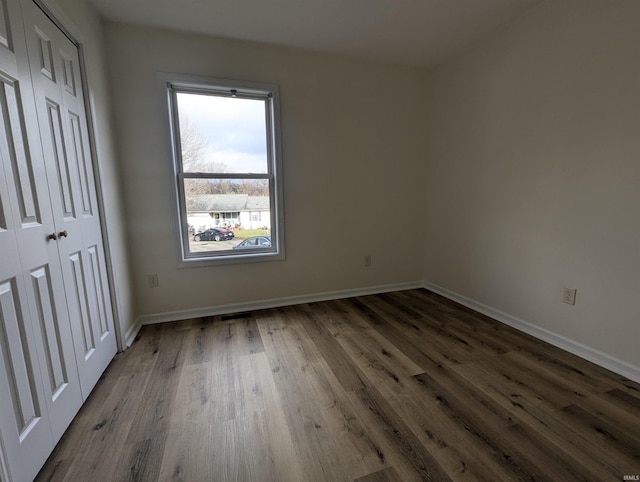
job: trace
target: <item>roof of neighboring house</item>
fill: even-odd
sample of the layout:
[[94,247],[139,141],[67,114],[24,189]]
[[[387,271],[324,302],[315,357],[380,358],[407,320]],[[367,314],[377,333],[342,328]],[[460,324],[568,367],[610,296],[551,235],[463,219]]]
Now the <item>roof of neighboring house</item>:
[[269,196],[249,196],[245,208],[246,211],[262,211],[270,209]]
[[207,195],[203,195],[189,196],[187,199],[187,212],[238,212],[243,210],[247,202],[248,196],[247,194],[209,194]]
[[270,209],[269,196],[250,196],[246,194],[206,194],[202,195],[189,196],[187,199],[187,212],[191,213],[202,212],[213,212],[217,213],[228,212],[255,211],[264,211]]

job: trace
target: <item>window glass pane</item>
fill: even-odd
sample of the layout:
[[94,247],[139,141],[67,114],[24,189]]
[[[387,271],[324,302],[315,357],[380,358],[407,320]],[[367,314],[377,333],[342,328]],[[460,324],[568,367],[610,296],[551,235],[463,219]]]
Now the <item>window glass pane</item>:
[[223,97],[215,95],[178,92],[176,96],[178,108],[183,167],[183,172],[188,173],[202,172],[207,173],[252,173],[259,174],[268,173],[266,117],[266,101],[261,99],[250,99],[234,97]]
[[[189,253],[195,253],[228,251],[239,254],[243,250],[260,248],[267,249],[271,247],[270,241],[271,231],[270,198],[268,184],[268,180],[226,179],[185,179],[184,182],[189,240]],[[265,238],[257,242],[255,236]]]

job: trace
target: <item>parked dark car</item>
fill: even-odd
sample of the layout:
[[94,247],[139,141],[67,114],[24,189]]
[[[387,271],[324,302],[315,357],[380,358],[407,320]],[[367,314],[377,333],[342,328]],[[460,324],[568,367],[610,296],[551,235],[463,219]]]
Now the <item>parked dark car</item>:
[[211,228],[199,233],[194,234],[194,241],[217,241],[233,239],[235,234],[231,231],[223,228]]
[[244,240],[237,245],[232,248],[234,249],[245,249],[264,248],[271,247],[271,235],[262,235],[260,236],[256,236],[250,237]]

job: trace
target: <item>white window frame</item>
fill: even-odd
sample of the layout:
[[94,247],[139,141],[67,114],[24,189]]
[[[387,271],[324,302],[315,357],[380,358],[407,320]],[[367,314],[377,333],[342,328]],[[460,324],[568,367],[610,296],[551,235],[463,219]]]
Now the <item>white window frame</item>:
[[[285,260],[282,173],[282,164],[279,97],[279,87],[275,84],[270,84],[178,74],[158,74],[165,101],[173,162],[175,214],[174,221],[177,226],[179,254],[178,266],[183,267],[277,260]],[[178,92],[210,94],[243,98],[259,98],[265,100],[267,106],[266,125],[268,174],[226,173],[183,173],[176,94]],[[271,247],[252,250],[230,250],[199,252],[190,252],[184,182],[187,178],[236,179],[268,179],[271,223]]]

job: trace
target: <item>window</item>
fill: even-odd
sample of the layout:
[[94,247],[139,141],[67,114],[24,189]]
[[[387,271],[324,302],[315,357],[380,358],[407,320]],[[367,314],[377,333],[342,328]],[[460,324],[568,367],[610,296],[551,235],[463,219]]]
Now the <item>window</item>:
[[[282,211],[282,196],[278,114],[278,86],[252,83],[188,77],[162,79],[167,87],[176,181],[175,190],[180,235],[181,261],[186,265],[236,262],[284,258]],[[271,241],[251,243],[258,237]]]

